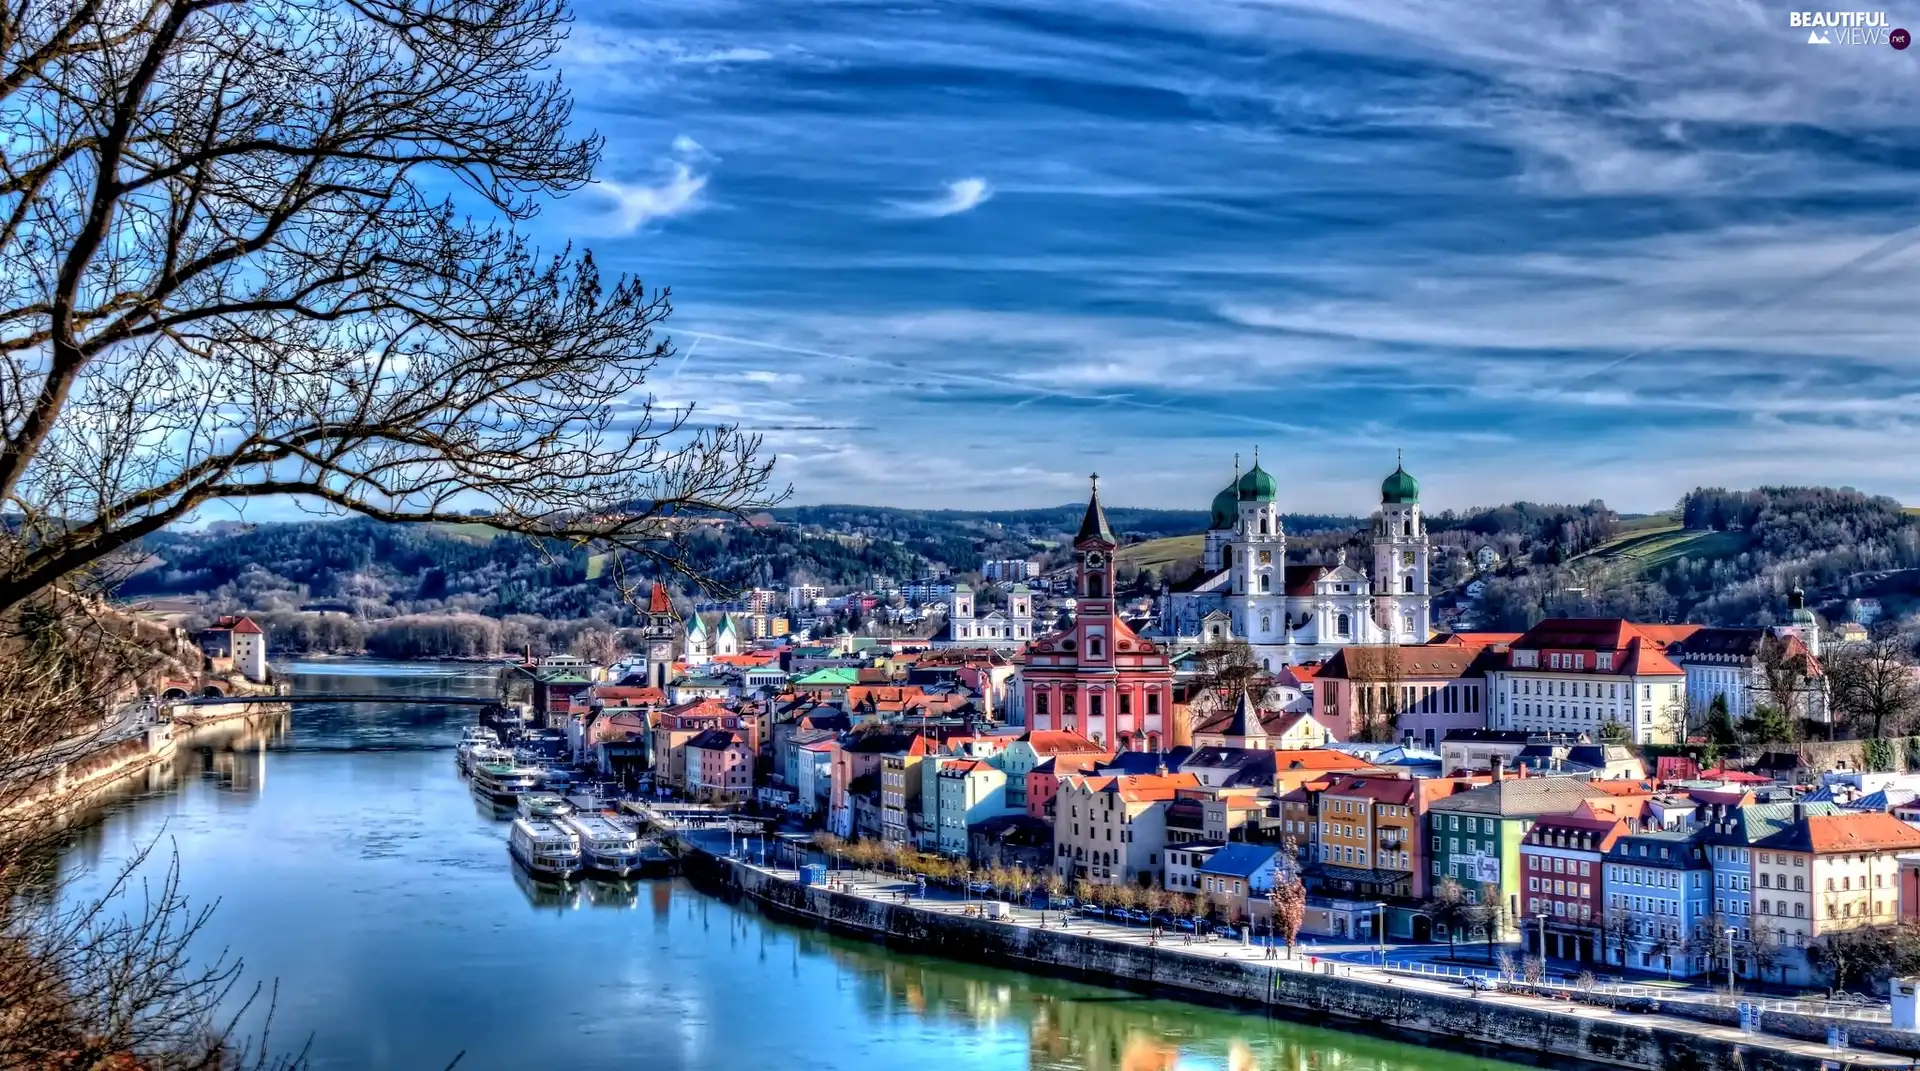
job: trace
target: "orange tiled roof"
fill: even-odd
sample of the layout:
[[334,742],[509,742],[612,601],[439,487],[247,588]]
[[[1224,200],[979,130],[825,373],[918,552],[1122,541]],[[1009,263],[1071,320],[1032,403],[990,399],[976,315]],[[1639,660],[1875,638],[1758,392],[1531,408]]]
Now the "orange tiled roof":
[[1019,738],[1029,744],[1036,754],[1043,756],[1055,756],[1071,754],[1103,755],[1111,753],[1089,739],[1077,733],[1061,730],[1034,730]]
[[1884,811],[1838,815],[1814,815],[1806,818],[1807,838],[1814,852],[1824,854],[1920,848],[1920,830]]

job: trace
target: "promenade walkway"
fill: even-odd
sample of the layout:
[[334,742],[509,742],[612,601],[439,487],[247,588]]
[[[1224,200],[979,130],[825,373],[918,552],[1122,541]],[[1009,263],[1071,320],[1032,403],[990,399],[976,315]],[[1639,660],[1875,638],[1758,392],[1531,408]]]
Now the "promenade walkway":
[[[1140,946],[1153,945],[1165,953],[1254,962],[1273,970],[1335,972],[1343,976],[1419,991],[1459,996],[1467,991],[1458,980],[1422,976],[1301,954],[1289,959],[1284,949],[1274,951],[1257,944],[1153,932],[1147,928],[1010,905],[1009,925],[1057,929],[1098,939]],[[1735,1044],[1788,1052],[1815,1061],[1832,1061],[1836,1067],[1910,1069],[1916,1065],[1912,1059],[1869,1050],[1837,1050],[1821,1044],[1764,1033],[1751,1035],[1738,1029],[1677,1016],[1636,1013],[1514,992],[1472,991],[1478,1000],[1593,1020],[1619,1018],[1641,1026],[1655,1026]],[[828,876],[836,891],[953,915],[979,910],[979,900],[944,890],[922,898],[916,884],[864,871],[836,870]],[[797,870],[748,860],[742,851],[742,862],[787,881],[799,881]],[[706,850],[715,851],[713,832],[688,836]],[[726,832],[719,831],[716,855],[727,855]]]

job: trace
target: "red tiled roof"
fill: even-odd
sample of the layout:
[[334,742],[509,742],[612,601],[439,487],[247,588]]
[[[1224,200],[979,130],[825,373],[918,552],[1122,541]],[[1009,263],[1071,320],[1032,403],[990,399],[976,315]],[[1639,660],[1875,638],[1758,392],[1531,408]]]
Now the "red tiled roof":
[[1619,618],[1566,618],[1543,620],[1510,645],[1513,650],[1555,650],[1609,652],[1613,655],[1611,670],[1578,670],[1629,676],[1684,676],[1683,672],[1663,652],[1667,644],[1681,640],[1699,630],[1699,625],[1638,625]]
[[225,616],[218,620],[211,631],[225,630],[240,634],[263,634],[263,630],[248,617]]
[[663,583],[656,582],[651,588],[648,613],[672,615],[674,611],[666,587]]
[[1806,817],[1807,839],[1814,852],[1824,854],[1920,848],[1920,830],[1886,812],[1867,812],[1841,815],[1814,815]]
[[1058,730],[1037,730],[1026,733],[1020,739],[1028,743],[1037,754],[1043,756],[1054,756],[1072,754],[1105,755],[1110,753],[1086,737],[1073,732]]

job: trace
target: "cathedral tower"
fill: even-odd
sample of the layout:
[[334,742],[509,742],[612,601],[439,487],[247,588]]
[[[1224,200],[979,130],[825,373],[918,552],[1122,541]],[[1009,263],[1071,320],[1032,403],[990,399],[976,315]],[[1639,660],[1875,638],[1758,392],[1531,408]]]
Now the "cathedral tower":
[[1238,480],[1236,527],[1227,551],[1231,554],[1231,591],[1228,604],[1235,634],[1254,644],[1281,643],[1285,626],[1284,617],[1286,542],[1277,501],[1277,481],[1260,466],[1257,447],[1253,467]]
[[1400,643],[1425,643],[1431,633],[1429,575],[1430,551],[1428,536],[1421,517],[1418,482],[1397,462],[1396,469],[1382,484],[1382,505],[1374,524],[1375,567],[1373,572],[1376,618],[1380,627]]
[[1234,479],[1214,497],[1211,505],[1208,531],[1204,535],[1202,567],[1206,573],[1213,574],[1227,568],[1231,556],[1227,551],[1237,527],[1238,511],[1238,487],[1241,476],[1239,454],[1234,457]]

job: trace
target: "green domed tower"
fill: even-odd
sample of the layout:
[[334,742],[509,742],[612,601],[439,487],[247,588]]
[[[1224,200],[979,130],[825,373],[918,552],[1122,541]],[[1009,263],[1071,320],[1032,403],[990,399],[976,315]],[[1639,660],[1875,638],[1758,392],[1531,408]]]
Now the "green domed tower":
[[1211,503],[1209,531],[1222,531],[1231,530],[1236,524],[1238,497],[1237,480],[1218,492]]
[[1405,471],[1403,461],[1397,458],[1395,470],[1381,483],[1382,503],[1374,525],[1375,563],[1372,578],[1376,609],[1390,628],[1393,643],[1426,643],[1431,635],[1430,579],[1429,574],[1430,544],[1421,516],[1418,481]]
[[1273,502],[1277,495],[1277,483],[1273,477],[1260,466],[1256,447],[1253,467],[1237,480],[1238,500],[1244,502]]
[[1419,500],[1419,485],[1417,480],[1405,471],[1401,464],[1397,464],[1395,471],[1384,480],[1381,489],[1383,504],[1397,505],[1416,504]]

